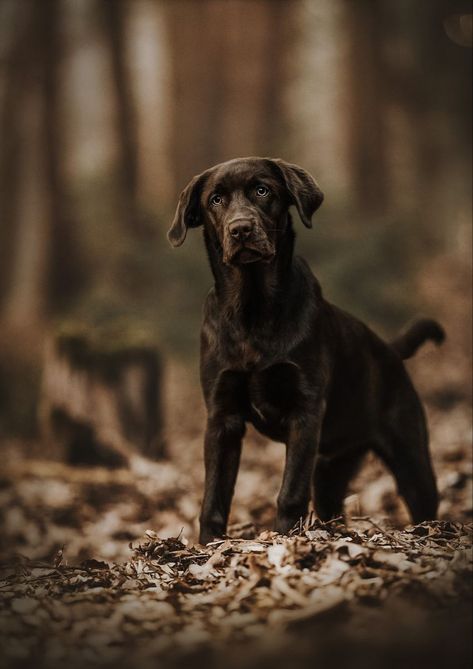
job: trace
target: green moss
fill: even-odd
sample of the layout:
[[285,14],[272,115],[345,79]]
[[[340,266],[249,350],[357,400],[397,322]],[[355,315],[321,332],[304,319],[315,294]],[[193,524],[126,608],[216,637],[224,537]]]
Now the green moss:
[[110,379],[115,378],[119,373],[123,365],[134,361],[141,362],[158,367],[160,358],[155,336],[152,330],[141,324],[124,318],[107,322],[98,323],[74,320],[66,321],[59,325],[55,334],[55,344],[58,352],[76,366],[92,370]]

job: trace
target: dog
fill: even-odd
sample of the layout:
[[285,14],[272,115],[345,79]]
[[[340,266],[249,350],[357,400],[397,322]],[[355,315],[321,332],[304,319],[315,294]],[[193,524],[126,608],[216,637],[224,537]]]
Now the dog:
[[168,238],[174,248],[184,243],[188,229],[201,226],[215,283],[206,298],[201,335],[201,383],[208,414],[204,445],[205,487],[200,518],[200,542],[204,544],[225,534],[239,463],[243,437],[247,422],[271,439],[286,444],[286,460],[282,484],[278,496],[275,529],[284,535],[307,513],[310,495],[319,518],[325,521],[341,515],[347,487],[368,450],[374,451],[390,469],[415,523],[436,518],[438,495],[428,447],[428,433],[423,408],[403,364],[428,339],[440,344],[444,338],[443,328],[434,320],[421,319],[391,343],[384,342],[362,322],[325,300],[319,284],[304,259],[293,255],[295,235],[289,208],[294,205],[303,224],[310,229],[312,216],[325,198],[314,178],[302,168],[279,159],[253,157],[230,160],[195,176],[181,193]]

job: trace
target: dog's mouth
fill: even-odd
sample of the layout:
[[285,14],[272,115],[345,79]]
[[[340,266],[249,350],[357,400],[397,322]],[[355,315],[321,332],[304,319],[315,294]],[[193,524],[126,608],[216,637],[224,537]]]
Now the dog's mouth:
[[266,245],[262,248],[254,246],[242,245],[234,250],[224,258],[224,263],[231,265],[243,265],[261,262],[267,263],[271,261],[275,254],[273,248],[268,245]]
[[268,256],[256,249],[243,247],[234,254],[232,261],[235,264],[248,264],[258,262],[263,260],[267,260]]

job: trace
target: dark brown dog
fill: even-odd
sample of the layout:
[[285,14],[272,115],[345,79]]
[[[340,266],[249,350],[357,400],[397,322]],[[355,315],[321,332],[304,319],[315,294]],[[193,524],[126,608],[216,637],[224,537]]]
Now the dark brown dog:
[[307,511],[311,488],[315,510],[324,521],[341,514],[347,486],[369,448],[378,454],[391,470],[415,522],[435,518],[438,503],[436,485],[429,456],[427,428],[422,406],[402,363],[428,338],[441,343],[445,334],[435,321],[421,320],[389,346],[355,318],[327,302],[322,295],[320,286],[303,259],[293,256],[294,234],[288,207],[295,204],[303,224],[311,228],[311,219],[324,197],[313,178],[300,167],[282,161],[263,158],[243,158],[220,164],[193,178],[182,193],[168,237],[173,247],[183,244],[188,228],[202,227],[215,285],[206,299],[201,337],[201,379],[208,415],[205,443],[205,492],[200,520],[200,541],[204,543],[225,533],[240,457],[242,439],[247,421],[272,439],[286,443],[286,466],[277,504],[276,530],[285,534]]

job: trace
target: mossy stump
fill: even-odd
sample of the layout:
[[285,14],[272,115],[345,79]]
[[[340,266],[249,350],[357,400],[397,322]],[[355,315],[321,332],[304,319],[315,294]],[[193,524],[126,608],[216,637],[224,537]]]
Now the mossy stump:
[[76,325],[62,328],[48,339],[45,351],[39,414],[41,432],[46,451],[52,456],[76,465],[102,465],[112,467],[127,466],[131,454],[135,453],[154,459],[165,458],[165,448],[162,436],[161,387],[161,359],[157,347],[149,343],[141,331],[122,327],[112,329],[80,327]]

